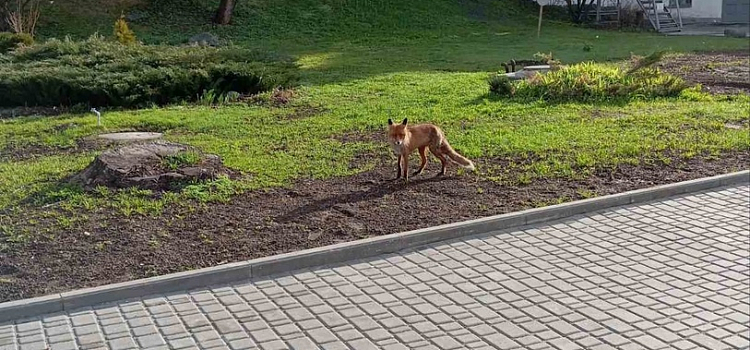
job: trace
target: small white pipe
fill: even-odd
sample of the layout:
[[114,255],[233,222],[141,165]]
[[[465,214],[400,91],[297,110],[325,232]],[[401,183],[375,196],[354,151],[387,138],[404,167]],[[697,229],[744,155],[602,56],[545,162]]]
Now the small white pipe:
[[95,113],[97,116],[97,126],[101,126],[101,113],[94,108],[91,108],[91,112]]

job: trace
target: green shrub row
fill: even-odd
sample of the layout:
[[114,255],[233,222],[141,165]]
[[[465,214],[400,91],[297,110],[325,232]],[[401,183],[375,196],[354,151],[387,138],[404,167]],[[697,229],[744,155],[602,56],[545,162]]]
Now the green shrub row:
[[252,94],[273,89],[278,86],[286,87],[295,84],[297,77],[297,67],[290,59],[255,51],[232,48],[184,47],[135,45],[122,45],[96,36],[80,42],[68,40],[51,40],[43,44],[20,48],[0,58],[0,106],[16,106],[20,105],[39,106],[77,105],[135,107],[153,104],[164,104],[197,100],[204,91],[212,91],[218,95],[223,95],[233,91],[242,94]]
[[0,32],[0,54],[4,54],[14,49],[20,45],[29,45],[33,44],[33,39],[30,35],[26,34],[18,34],[6,32]]
[[581,63],[564,67],[542,74],[538,74],[527,79],[514,82],[509,81],[503,77],[491,76],[488,81],[491,93],[502,96],[512,96],[522,99],[541,99],[554,102],[565,102],[569,101],[588,102],[637,99],[649,99],[663,97],[677,97],[688,85],[680,78],[662,72],[654,68],[646,68],[630,73],[618,66],[592,63]]

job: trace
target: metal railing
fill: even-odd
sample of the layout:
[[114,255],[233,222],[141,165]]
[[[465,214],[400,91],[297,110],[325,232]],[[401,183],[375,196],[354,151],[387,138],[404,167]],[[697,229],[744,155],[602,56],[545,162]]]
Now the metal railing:
[[677,12],[678,20],[678,25],[681,30],[683,25],[682,21],[680,9],[680,3],[679,5],[680,0],[675,0]]

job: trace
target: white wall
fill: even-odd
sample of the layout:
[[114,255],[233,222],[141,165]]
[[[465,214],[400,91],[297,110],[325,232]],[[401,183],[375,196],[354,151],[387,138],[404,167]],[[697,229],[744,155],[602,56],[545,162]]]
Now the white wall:
[[692,0],[692,7],[688,8],[681,8],[680,11],[683,18],[706,19],[720,19],[722,16],[722,0]]

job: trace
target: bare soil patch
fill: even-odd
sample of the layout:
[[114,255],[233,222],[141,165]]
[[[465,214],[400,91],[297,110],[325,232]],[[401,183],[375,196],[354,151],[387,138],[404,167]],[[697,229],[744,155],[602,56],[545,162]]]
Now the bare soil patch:
[[57,155],[64,155],[81,154],[105,149],[109,143],[104,140],[93,138],[78,139],[75,144],[70,146],[57,146],[33,144],[20,146],[11,145],[0,150],[0,161],[23,161],[39,157],[43,157]]
[[[673,159],[668,164],[659,162],[619,166],[615,169],[599,169],[586,178],[578,180],[556,178],[535,180],[524,186],[506,185],[484,180],[474,175],[458,175],[450,168],[448,177],[436,178],[437,162],[432,161],[423,175],[406,184],[388,181],[396,174],[392,161],[382,161],[375,169],[352,176],[322,180],[300,180],[291,187],[249,192],[238,196],[228,203],[219,203],[201,207],[170,207],[159,217],[124,216],[107,208],[84,214],[61,211],[54,214],[78,219],[64,228],[56,224],[55,215],[42,214],[42,209],[28,209],[13,214],[12,230],[44,233],[47,229],[54,234],[35,235],[31,242],[21,245],[0,243],[0,301],[12,300],[233,262],[442,224],[515,211],[531,207],[584,198],[593,194],[602,195],[719,174],[746,168],[750,161],[750,149],[726,154],[718,158]],[[500,166],[510,163],[510,159],[484,159],[477,162],[481,167]]]
[[14,118],[16,117],[36,115],[43,116],[55,116],[66,113],[70,111],[70,109],[65,107],[32,107],[20,106],[18,107],[9,108],[7,107],[0,107],[0,119]]
[[288,120],[306,119],[326,112],[326,109],[320,107],[312,106],[298,106],[300,107],[291,108],[289,113],[285,114],[284,118]]
[[705,91],[716,94],[735,94],[739,93],[750,94],[750,52],[743,51],[735,52],[712,52],[685,54],[669,57],[658,64],[659,68],[668,73],[681,77],[690,83],[701,84]]

